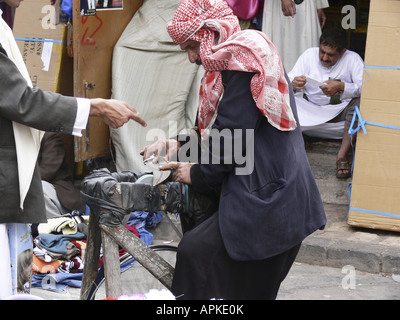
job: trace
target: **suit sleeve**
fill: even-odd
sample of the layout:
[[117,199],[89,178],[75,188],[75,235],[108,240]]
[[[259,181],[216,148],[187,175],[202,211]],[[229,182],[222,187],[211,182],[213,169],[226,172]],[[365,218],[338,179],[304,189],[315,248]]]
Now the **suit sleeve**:
[[4,54],[0,52],[0,85],[1,89],[0,98],[0,116],[10,120],[44,131],[54,131],[72,134],[77,111],[77,102],[76,98],[63,96],[59,94],[45,91],[38,88],[32,88],[28,86],[25,80],[13,62]]
[[258,124],[263,118],[261,112],[257,107],[250,91],[250,82],[254,74],[245,72],[233,71],[227,71],[226,84],[223,97],[218,107],[218,114],[214,123],[207,148],[202,152],[200,163],[191,167],[191,178],[194,189],[200,192],[206,192],[210,188],[216,188],[220,186],[227,175],[233,173],[237,174],[238,168],[243,168],[246,164],[244,159],[254,151],[251,146],[254,142],[254,130]]

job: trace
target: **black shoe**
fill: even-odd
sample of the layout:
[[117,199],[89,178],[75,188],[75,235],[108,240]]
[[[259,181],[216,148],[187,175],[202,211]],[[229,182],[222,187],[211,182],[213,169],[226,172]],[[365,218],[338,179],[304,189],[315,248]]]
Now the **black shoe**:
[[178,182],[167,182],[160,190],[162,202],[161,209],[172,213],[179,214],[183,233],[187,232],[209,217],[218,210],[219,201],[219,197],[195,192],[189,185]]
[[183,183],[177,182],[168,182],[164,185],[160,186],[163,190],[164,195],[162,198],[162,206],[163,210],[173,213],[183,214],[183,213],[187,212],[187,206],[188,200],[187,202],[188,190],[188,185]]
[[82,181],[81,190],[81,197],[91,209],[99,223],[110,226],[124,224],[132,211],[145,211],[153,213],[160,210],[161,197],[159,189],[149,184],[139,183],[134,183],[137,179],[138,175],[132,172],[110,173],[108,169],[102,169],[100,170],[95,170]]

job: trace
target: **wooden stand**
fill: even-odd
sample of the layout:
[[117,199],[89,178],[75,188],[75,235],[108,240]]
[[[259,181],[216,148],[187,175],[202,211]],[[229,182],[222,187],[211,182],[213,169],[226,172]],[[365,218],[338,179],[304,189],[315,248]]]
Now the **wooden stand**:
[[119,253],[119,245],[123,248],[168,289],[170,289],[174,272],[174,268],[167,262],[151,249],[139,238],[127,230],[122,224],[116,227],[112,227],[99,224],[94,214],[91,212],[89,227],[85,260],[85,265],[83,273],[83,278],[80,297],[81,300],[86,300],[92,284],[97,276],[99,264],[101,243],[103,243],[103,249],[105,276],[106,293],[107,297],[119,297],[122,293],[122,288],[120,272]]

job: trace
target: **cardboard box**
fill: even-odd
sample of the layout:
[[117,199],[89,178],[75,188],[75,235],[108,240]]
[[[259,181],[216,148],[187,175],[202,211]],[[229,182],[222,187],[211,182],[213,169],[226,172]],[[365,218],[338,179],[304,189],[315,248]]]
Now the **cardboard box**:
[[[20,7],[16,9],[13,32],[27,68],[33,85],[47,91],[51,91],[63,94],[69,96],[73,96],[73,59],[68,56],[66,43],[69,27],[65,24],[59,23],[60,9],[59,5],[50,6],[50,0],[30,0],[21,2]],[[74,164],[74,141],[72,135],[63,135],[63,139],[68,162],[72,165]]]
[[353,226],[394,231],[400,232],[400,89],[399,85],[400,71],[400,18],[400,0],[371,0],[365,59],[365,68],[360,107],[361,118],[367,121],[365,125],[366,135],[362,130],[358,130],[353,175],[351,190],[348,223]]
[[28,69],[33,85],[45,90],[71,95],[73,94],[72,83],[73,68],[72,59],[67,56],[67,48],[66,44],[68,27],[64,24],[56,24],[58,15],[57,6],[51,6],[49,0],[32,0],[28,1],[23,1],[18,9],[16,10],[13,31],[18,45]]

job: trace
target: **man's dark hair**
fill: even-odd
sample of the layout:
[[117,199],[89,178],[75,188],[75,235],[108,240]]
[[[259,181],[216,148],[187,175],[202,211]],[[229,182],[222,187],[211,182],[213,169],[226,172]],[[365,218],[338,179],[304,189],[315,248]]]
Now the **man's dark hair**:
[[347,44],[346,33],[341,29],[335,28],[331,28],[323,31],[320,37],[320,44],[326,45],[337,49],[338,53],[339,52],[346,48]]

